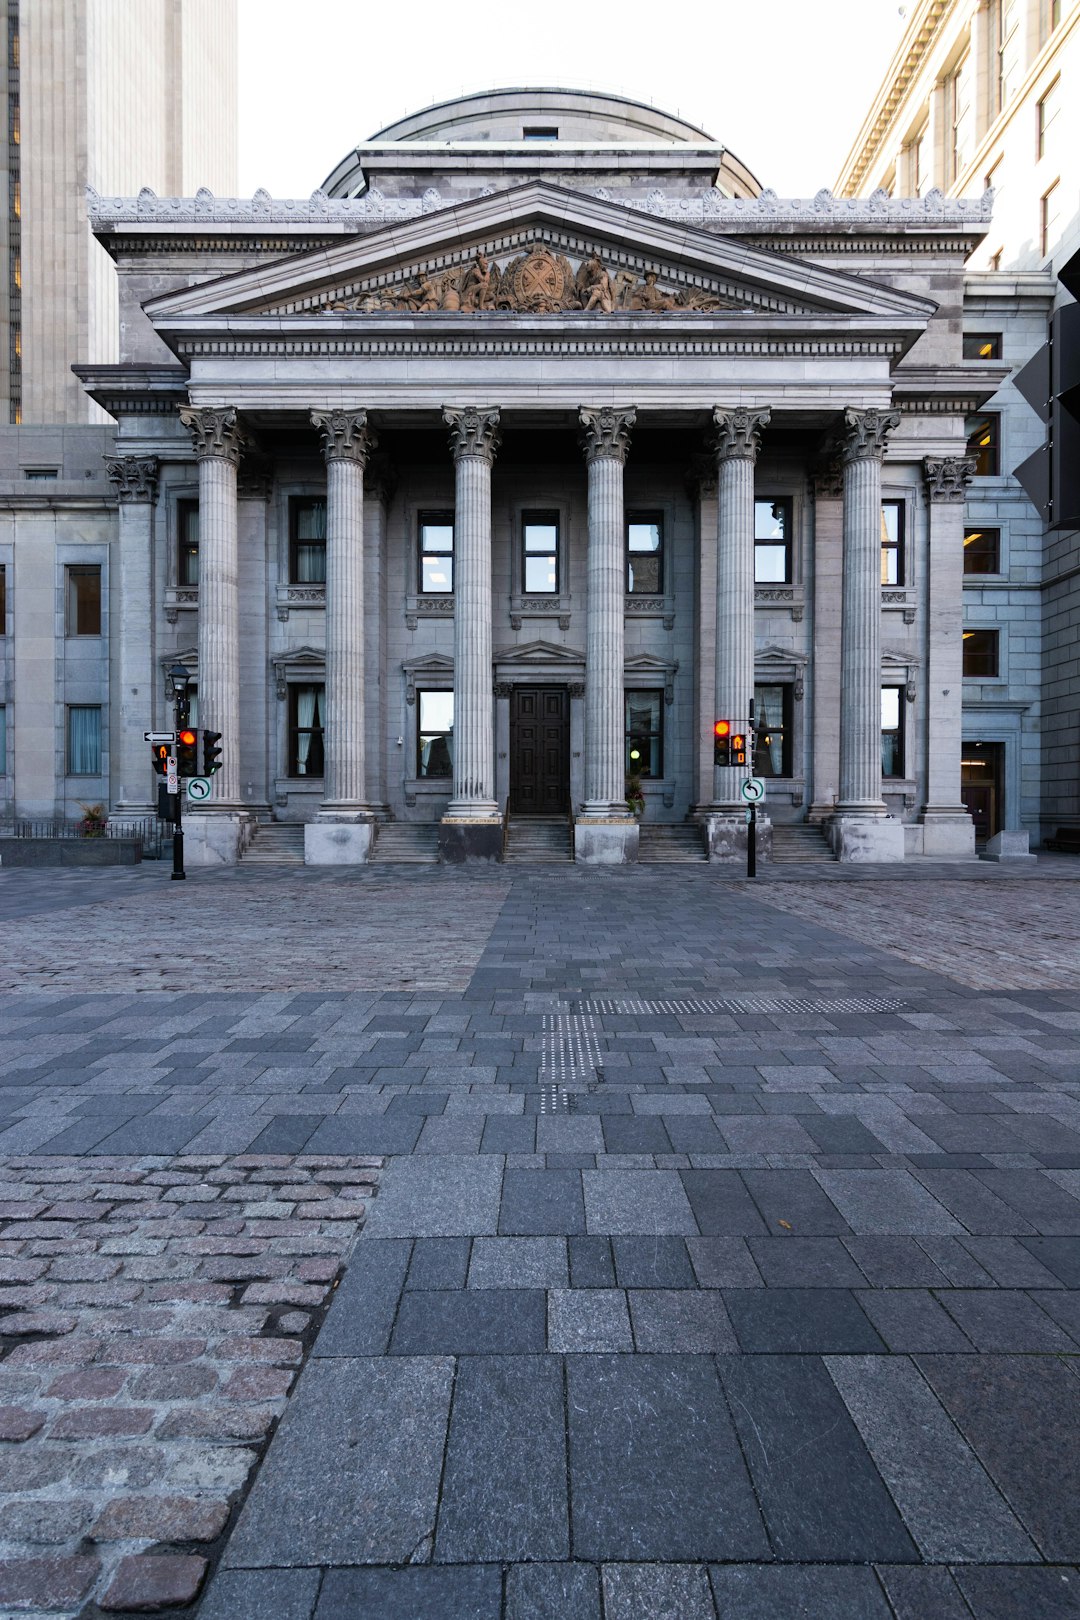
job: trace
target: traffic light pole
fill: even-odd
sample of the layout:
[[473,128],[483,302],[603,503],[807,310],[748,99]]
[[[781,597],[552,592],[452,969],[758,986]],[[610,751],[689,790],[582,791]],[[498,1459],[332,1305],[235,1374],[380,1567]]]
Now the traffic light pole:
[[[182,799],[183,795],[182,780],[177,774],[177,790],[174,796],[173,815],[173,867],[170,881],[182,881],[187,879],[184,867],[184,839],[182,819]],[[176,701],[176,734],[188,723],[188,706],[186,700],[178,697]]]
[[[747,846],[747,879],[756,878],[757,872],[756,827],[756,805],[750,802],[747,818],[748,823]],[[755,702],[751,697],[749,707],[748,745],[747,754],[749,769],[749,776],[753,776],[755,732]]]

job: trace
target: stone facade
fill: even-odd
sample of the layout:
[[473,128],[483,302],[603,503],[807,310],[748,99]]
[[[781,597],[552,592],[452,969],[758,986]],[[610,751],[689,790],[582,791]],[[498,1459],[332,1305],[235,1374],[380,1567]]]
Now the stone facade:
[[[226,765],[188,846],[212,859],[236,857],[251,816],[306,823],[309,861],[363,860],[380,820],[438,823],[445,856],[498,858],[504,811],[572,815],[580,860],[634,860],[639,824],[627,808],[628,777],[639,783],[645,822],[707,822],[712,853],[740,859],[739,773],[714,766],[713,721],[722,715],[744,730],[755,694],[763,726],[753,767],[768,777],[767,828],[809,819],[826,825],[841,859],[973,853],[973,831],[959,799],[960,708],[936,682],[959,658],[962,526],[933,492],[966,457],[965,420],[1004,379],[1005,367],[963,362],[959,331],[966,262],[987,229],[987,204],[946,198],[784,201],[761,190],[732,155],[662,114],[645,142],[619,127],[614,98],[516,91],[517,136],[497,126],[479,158],[475,97],[361,147],[308,202],[90,196],[91,227],[118,270],[121,362],[77,368],[88,395],[116,421],[110,504],[100,503],[113,609],[107,659],[107,797],[114,809],[150,803],[154,778],[138,768],[142,731],[167,720],[163,673],[179,656],[197,681],[200,723],[224,732]],[[7,597],[17,658],[27,604],[19,578]],[[901,547],[882,576],[882,501]],[[18,770],[4,779],[13,813],[29,800]],[[573,135],[529,140],[539,116]],[[55,777],[54,804],[70,809],[71,783]],[[881,688],[891,720],[883,753]]]

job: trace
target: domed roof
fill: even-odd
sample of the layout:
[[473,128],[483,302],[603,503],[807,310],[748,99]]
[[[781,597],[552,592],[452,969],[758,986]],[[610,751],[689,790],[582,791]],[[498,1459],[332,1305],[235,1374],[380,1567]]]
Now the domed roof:
[[500,142],[539,139],[608,144],[672,142],[713,143],[713,136],[679,117],[632,99],[602,92],[547,87],[543,88],[503,88],[474,93],[437,104],[387,125],[369,138],[373,141],[407,141]]

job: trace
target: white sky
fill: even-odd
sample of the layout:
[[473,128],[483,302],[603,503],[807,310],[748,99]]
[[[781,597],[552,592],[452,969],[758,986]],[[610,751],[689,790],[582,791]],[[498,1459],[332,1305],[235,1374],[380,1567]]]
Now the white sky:
[[898,0],[644,0],[477,4],[456,0],[240,0],[240,190],[248,196],[261,184],[276,196],[308,196],[353,146],[400,116],[467,91],[505,86],[556,85],[610,90],[680,114],[710,132],[781,196],[801,196],[832,184],[905,25]]

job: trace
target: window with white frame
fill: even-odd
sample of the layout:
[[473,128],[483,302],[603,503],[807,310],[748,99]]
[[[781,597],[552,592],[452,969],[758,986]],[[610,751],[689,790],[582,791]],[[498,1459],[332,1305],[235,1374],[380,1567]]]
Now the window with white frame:
[[418,690],[416,695],[418,715],[417,756],[417,776],[423,778],[451,778],[453,773],[453,751],[454,693],[446,690]]

